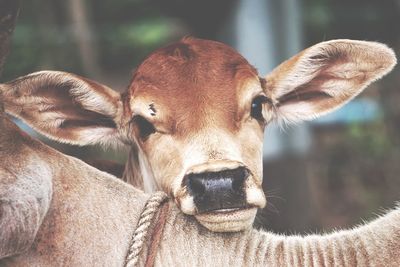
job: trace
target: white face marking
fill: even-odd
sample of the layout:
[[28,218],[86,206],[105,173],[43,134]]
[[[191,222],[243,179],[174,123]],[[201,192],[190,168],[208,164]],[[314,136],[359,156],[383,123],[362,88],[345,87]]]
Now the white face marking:
[[229,134],[217,129],[205,129],[204,131],[196,134],[184,148],[182,153],[183,167],[178,177],[174,179],[172,186],[174,195],[178,195],[178,191],[182,189],[181,186],[183,177],[195,166],[203,165],[203,171],[213,171],[213,166],[220,169],[224,166],[216,166],[215,162],[219,159],[210,159],[210,155],[211,151],[217,151],[220,158],[224,160],[224,161],[221,165],[225,164],[225,168],[229,167],[226,162],[234,162],[237,168],[239,164],[235,162],[243,162],[240,156],[240,151],[237,145]]

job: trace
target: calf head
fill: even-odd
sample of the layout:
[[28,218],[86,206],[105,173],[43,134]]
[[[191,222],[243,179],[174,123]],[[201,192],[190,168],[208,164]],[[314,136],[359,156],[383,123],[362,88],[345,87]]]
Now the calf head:
[[339,107],[361,92],[366,86],[391,70],[396,61],[393,51],[382,44],[371,42],[344,40],[337,40],[320,43],[305,50],[282,64],[265,77],[260,77],[255,68],[233,49],[218,42],[188,38],[155,51],[134,72],[131,83],[126,91],[120,94],[103,85],[76,75],[62,72],[42,71],[19,78],[2,86],[6,100],[6,111],[22,119],[48,137],[63,142],[79,145],[121,143],[130,145],[132,150],[128,165],[131,173],[127,180],[148,190],[162,189],[171,195],[184,213],[196,216],[199,222],[209,229],[215,231],[238,231],[249,227],[254,220],[257,208],[263,208],[266,202],[262,187],[262,153],[263,133],[265,126],[273,120],[291,123],[315,118]]

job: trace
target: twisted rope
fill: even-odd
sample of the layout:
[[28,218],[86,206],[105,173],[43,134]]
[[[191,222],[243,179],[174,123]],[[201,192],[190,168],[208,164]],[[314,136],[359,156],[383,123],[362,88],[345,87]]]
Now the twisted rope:
[[125,261],[125,266],[130,267],[137,266],[143,246],[146,240],[149,233],[149,229],[154,218],[157,213],[159,208],[167,199],[167,195],[163,192],[156,192],[149,198],[140,216],[137,228],[133,234],[130,247]]

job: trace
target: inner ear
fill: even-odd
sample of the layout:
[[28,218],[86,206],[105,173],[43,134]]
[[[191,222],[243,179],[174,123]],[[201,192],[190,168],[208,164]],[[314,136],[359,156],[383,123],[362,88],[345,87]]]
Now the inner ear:
[[[38,112],[52,112],[60,114],[64,114],[64,119],[60,120],[60,124],[57,126],[61,129],[71,129],[75,128],[96,126],[110,128],[117,128],[112,116],[112,112],[109,111],[110,107],[106,108],[104,103],[94,99],[90,100],[90,96],[88,92],[80,91],[75,88],[80,86],[71,82],[62,85],[56,91],[54,89],[56,85],[49,83],[35,89],[34,94],[37,97],[44,99],[48,99],[48,103],[40,108]],[[90,105],[90,101],[94,102]],[[94,103],[97,101],[101,103]]]
[[360,93],[364,88],[390,71],[396,63],[396,57],[391,49],[381,43],[347,40],[334,40],[321,43],[307,49],[278,66],[266,79],[266,92],[272,100],[277,109],[278,117],[289,122],[293,122],[312,119],[331,111],[339,107]]
[[122,103],[120,94],[101,84],[73,74],[54,71],[41,71],[20,78],[0,86],[5,98],[5,108],[7,112],[21,119],[37,131],[54,140],[71,144],[84,145],[100,143],[105,144],[115,143],[119,141],[119,137],[117,124],[122,116]]
[[284,95],[278,99],[277,107],[279,107],[283,105],[290,105],[291,103],[304,102],[309,102],[311,101],[316,103],[320,102],[324,102],[328,100],[333,98],[332,96],[324,92],[318,91],[314,91],[304,90],[303,92],[300,88],[300,90],[291,92],[285,95]]

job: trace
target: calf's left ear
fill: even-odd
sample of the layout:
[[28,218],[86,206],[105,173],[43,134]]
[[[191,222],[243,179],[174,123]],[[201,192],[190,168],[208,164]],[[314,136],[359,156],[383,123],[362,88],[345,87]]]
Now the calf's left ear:
[[280,65],[266,77],[265,92],[274,104],[277,118],[286,122],[297,122],[305,120],[310,120],[334,110],[347,102],[357,95],[372,82],[380,78],[392,70],[396,63],[396,58],[394,52],[384,44],[373,42],[349,40],[334,40],[323,42],[306,49]]
[[78,145],[107,144],[119,143],[120,138],[117,127],[122,111],[122,102],[120,94],[106,86],[83,77],[70,73],[55,71],[40,71],[19,78],[4,84],[0,84],[0,90],[3,94],[3,99],[6,112],[23,120],[34,129],[51,139],[61,142]]

